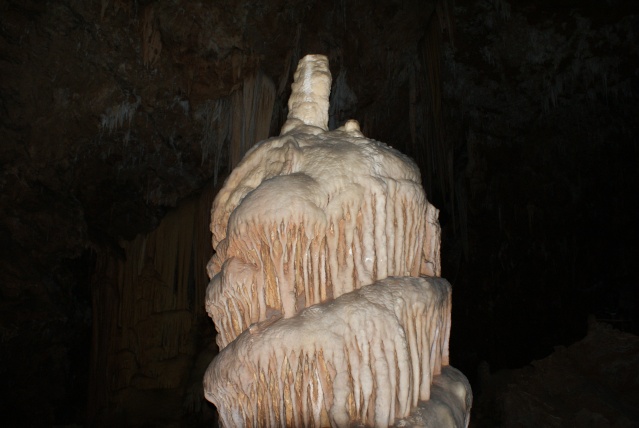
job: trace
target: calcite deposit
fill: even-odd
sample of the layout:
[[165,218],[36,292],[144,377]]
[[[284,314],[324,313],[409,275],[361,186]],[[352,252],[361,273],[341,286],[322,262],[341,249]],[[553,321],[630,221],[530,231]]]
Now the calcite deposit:
[[[218,331],[217,342],[221,351],[204,376],[205,396],[217,406],[223,426],[347,426],[353,423],[385,427],[409,415],[419,402],[429,400],[433,380],[448,364],[448,341],[450,330],[450,284],[440,276],[438,211],[428,201],[420,183],[419,170],[410,159],[385,144],[365,138],[354,120],[331,132],[327,129],[331,78],[326,57],[311,54],[300,61],[292,88],[288,117],[280,136],[261,142],[250,150],[228,179],[213,203],[211,227],[216,252],[207,267],[211,279],[206,296],[206,308]],[[458,419],[468,423],[470,388],[465,382],[458,397]]]
[[206,398],[226,410],[220,414],[224,426],[347,426],[352,421],[360,421],[378,426],[389,426],[397,416],[406,417],[419,400],[429,400],[432,377],[440,373],[442,366],[448,365],[448,335],[450,324],[450,285],[442,278],[394,278],[390,277],[344,295],[330,302],[309,307],[290,318],[254,324],[241,334],[223,350],[209,370],[205,382]]

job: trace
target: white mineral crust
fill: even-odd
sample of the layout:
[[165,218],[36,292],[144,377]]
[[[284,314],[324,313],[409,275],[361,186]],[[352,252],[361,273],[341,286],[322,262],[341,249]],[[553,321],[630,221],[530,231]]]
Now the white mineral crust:
[[314,117],[316,109],[328,109],[330,78],[325,57],[312,56],[301,59],[289,105],[291,110],[281,136],[261,142],[252,149],[233,172],[214,201],[211,226],[216,254],[209,264],[209,274],[213,279],[207,293],[207,309],[219,330],[218,345],[223,348],[251,324],[266,319],[271,315],[290,317],[305,307],[329,300],[388,276],[440,275],[438,210],[429,203],[421,186],[419,170],[411,159],[384,144],[364,137],[356,121],[349,121],[342,127],[332,132],[326,131],[327,117]]
[[[347,426],[358,423],[383,427],[410,416],[411,409],[430,398],[432,380],[448,363],[448,337],[450,329],[450,285],[440,275],[440,231],[437,209],[429,203],[420,183],[420,173],[413,161],[387,145],[364,137],[354,119],[335,131],[327,131],[331,78],[326,57],[314,54],[300,60],[289,101],[289,114],[280,136],[263,141],[252,148],[229,177],[212,205],[211,229],[216,252],[207,268],[211,280],[207,289],[206,308],[218,331],[217,342],[221,350],[205,375],[205,396],[217,406],[223,426]],[[442,377],[443,397],[455,407],[450,415],[443,410],[434,420],[467,420],[470,388],[460,388]]]
[[307,308],[290,318],[254,324],[242,333],[221,352],[207,371],[204,380],[206,398],[218,407],[222,424],[226,427],[267,426],[348,426],[351,421],[386,428],[397,418],[408,417],[411,409],[429,398],[432,379],[448,364],[448,345],[450,326],[450,284],[443,278],[396,278],[390,277],[341,296],[334,300]]

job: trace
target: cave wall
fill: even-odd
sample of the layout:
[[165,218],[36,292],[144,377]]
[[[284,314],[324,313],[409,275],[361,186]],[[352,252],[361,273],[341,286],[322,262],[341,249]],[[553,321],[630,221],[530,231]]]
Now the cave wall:
[[212,419],[215,410],[204,405],[201,380],[208,361],[216,354],[218,348],[205,336],[212,333],[213,326],[207,321],[204,306],[207,255],[211,255],[209,233],[203,233],[208,227],[214,187],[207,187],[199,196],[186,199],[164,217],[157,228],[147,234],[141,234],[131,241],[120,241],[125,257],[107,252],[99,254],[92,280],[92,295],[93,327],[88,404],[89,424],[96,426],[133,426],[147,424],[185,423],[197,419]]
[[[162,381],[138,360],[126,366],[127,327],[139,334],[149,333],[149,350],[166,326],[147,319],[163,317],[171,325],[169,312],[197,308],[197,300],[178,306],[179,280],[162,277],[162,264],[156,259],[145,272],[140,243],[150,241],[178,211],[221,184],[231,167],[254,142],[279,130],[284,120],[294,65],[307,52],[327,54],[334,78],[329,122],[332,129],[350,117],[360,121],[364,135],[386,142],[415,159],[423,173],[429,199],[441,210],[443,273],[454,286],[452,362],[471,377],[481,359],[493,367],[516,366],[585,334],[586,315],[591,312],[625,330],[637,332],[637,231],[638,151],[637,5],[630,1],[595,2],[528,0],[516,3],[503,0],[418,2],[310,1],[178,1],[66,0],[47,2],[6,0],[0,6],[0,213],[1,371],[4,420],[26,426],[79,423],[117,414],[123,396],[146,381],[146,391],[155,391]],[[209,352],[197,336],[207,329],[191,314],[186,368],[177,383],[186,393],[201,352]],[[210,411],[174,398],[166,409],[180,408],[187,416]],[[161,290],[168,291],[162,304],[145,312],[137,300],[160,300]]]
[[607,5],[576,2],[482,2],[456,1],[454,43],[444,45],[443,88],[447,144],[454,151],[455,195],[442,218],[451,218],[453,208],[458,220],[445,227],[442,260],[450,262],[442,268],[455,286],[458,332],[453,334],[453,346],[474,350],[466,358],[490,361],[492,368],[517,367],[549,354],[555,345],[570,343],[585,336],[588,313],[627,331],[639,333],[637,272],[633,267],[638,254],[636,217],[639,182],[637,140],[639,121],[637,62],[639,55],[637,39],[638,10],[634,3],[618,1]]

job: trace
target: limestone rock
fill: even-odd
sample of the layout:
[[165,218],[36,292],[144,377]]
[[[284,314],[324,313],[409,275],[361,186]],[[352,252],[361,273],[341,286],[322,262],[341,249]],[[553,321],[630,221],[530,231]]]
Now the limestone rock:
[[344,427],[353,424],[386,427],[411,416],[411,410],[422,404],[413,418],[455,426],[467,426],[471,399],[470,387],[460,372],[439,380],[439,401],[427,407],[433,381],[449,363],[448,346],[450,329],[451,287],[440,275],[438,210],[429,203],[421,186],[419,170],[411,160],[385,144],[365,138],[354,120],[333,131],[327,131],[330,76],[326,57],[314,55],[302,58],[295,76],[287,120],[279,137],[264,141],[253,148],[233,172],[213,203],[211,226],[216,253],[207,266],[211,280],[206,292],[206,308],[218,331],[217,342],[221,350],[207,370],[204,380],[205,397],[217,406],[223,427],[268,426],[325,426]]
[[332,301],[306,308],[291,318],[254,324],[223,350],[207,371],[204,382],[206,397],[218,407],[223,425],[229,427],[260,426],[347,426],[351,422],[377,426],[388,426],[397,418],[409,416],[411,408],[430,398],[432,380],[448,362],[448,345],[450,326],[450,285],[442,278],[388,278],[343,295]]
[[[262,142],[252,149],[231,175],[213,203],[211,228],[216,252],[209,265],[209,274],[213,279],[207,293],[207,309],[219,329],[218,345],[222,348],[251,324],[275,315],[289,317],[306,307],[334,298],[388,276],[440,275],[440,228],[437,220],[438,210],[429,203],[420,184],[420,173],[412,160],[384,144],[364,137],[356,121],[350,121],[336,131],[326,132],[326,118],[312,119],[319,108],[327,109],[330,84],[327,66],[321,67],[316,57],[301,60],[296,78],[320,78],[314,83],[296,82],[291,98],[289,118],[282,130],[283,135]],[[230,298],[234,303],[233,307],[227,304]]]

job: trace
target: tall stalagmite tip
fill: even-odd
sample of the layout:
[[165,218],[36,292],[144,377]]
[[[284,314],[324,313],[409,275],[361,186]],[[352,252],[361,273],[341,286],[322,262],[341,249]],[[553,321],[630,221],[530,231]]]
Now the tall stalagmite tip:
[[314,133],[328,131],[329,98],[332,80],[327,57],[323,55],[307,55],[299,61],[292,86],[292,92],[288,104],[289,111],[287,119],[281,131],[282,135],[296,128],[306,125],[317,129],[309,128]]

